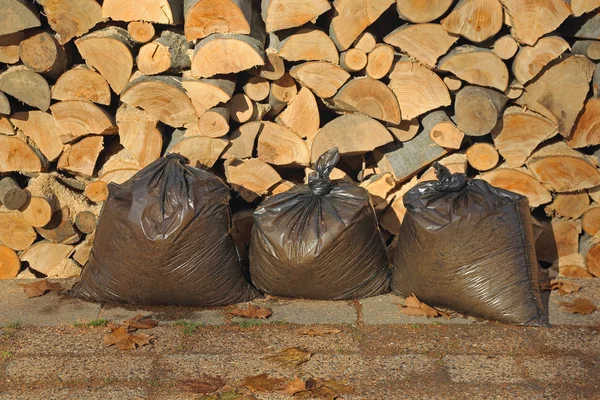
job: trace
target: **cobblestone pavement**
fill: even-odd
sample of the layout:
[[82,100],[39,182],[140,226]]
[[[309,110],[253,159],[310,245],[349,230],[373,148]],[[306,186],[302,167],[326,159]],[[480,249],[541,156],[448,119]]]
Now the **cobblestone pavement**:
[[[584,297],[600,307],[600,285],[596,279],[576,280],[584,286],[580,292],[562,297],[553,292],[547,299],[552,327],[525,328],[460,317],[448,320],[407,317],[399,313],[400,298],[388,295],[352,302],[320,302],[261,298],[253,303],[272,308],[273,316],[265,321],[232,319],[225,308],[211,310],[171,307],[137,309],[89,303],[52,294],[28,300],[15,281],[0,281],[0,399],[290,399],[281,389],[251,392],[243,383],[246,378],[262,374],[289,382],[295,377],[328,379],[343,382],[349,392],[339,396],[344,399],[548,399],[600,399],[600,310],[586,316],[564,313],[556,301]],[[102,345],[103,336],[111,330],[107,326],[92,327],[89,322],[108,321],[120,322],[139,313],[150,314],[161,322],[159,326],[146,332],[156,337],[152,344],[129,352]],[[313,354],[309,361],[295,367],[282,365],[266,357],[289,347],[298,347]],[[300,335],[298,329],[314,323],[338,328],[341,332],[322,336]],[[208,383],[219,382],[218,395],[206,395]],[[304,392],[294,397],[306,398]]]

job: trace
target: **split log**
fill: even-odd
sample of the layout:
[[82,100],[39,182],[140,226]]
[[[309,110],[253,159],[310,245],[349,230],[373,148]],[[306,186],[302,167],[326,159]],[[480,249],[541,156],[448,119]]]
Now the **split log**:
[[595,236],[600,230],[600,208],[596,205],[588,210],[584,213],[581,219],[583,229],[587,234],[591,236]]
[[116,94],[120,94],[126,86],[132,74],[134,60],[132,55],[133,41],[129,36],[126,30],[115,27],[109,27],[104,29],[90,33],[75,41],[76,47],[88,66],[98,71],[107,81]]
[[85,100],[104,105],[110,105],[111,99],[111,91],[107,81],[98,73],[85,66],[78,66],[62,74],[58,79],[52,89],[52,98],[56,100]]
[[43,227],[49,223],[54,212],[55,200],[52,198],[48,199],[43,197],[38,197],[30,196],[25,203],[19,210],[23,217],[28,224],[35,228]]
[[72,259],[80,265],[85,265],[89,259],[93,246],[95,234],[91,234],[86,236],[85,240],[83,242],[76,246],[72,255]]
[[458,39],[458,36],[448,34],[444,28],[439,24],[429,24],[407,24],[403,25],[392,32],[384,38],[385,42],[399,48],[402,51],[426,65],[432,68],[436,65],[438,58],[445,54]]
[[363,31],[383,14],[395,0],[375,0],[367,2],[356,0],[335,0],[333,5],[336,11],[331,21],[329,34],[340,51],[347,50]]
[[373,118],[395,124],[399,124],[401,120],[400,108],[396,97],[390,88],[383,83],[377,80],[368,77],[352,79],[343,86],[333,98],[333,102],[339,109],[349,112],[359,112]]
[[18,172],[22,173],[27,172],[40,172],[42,169],[42,163],[39,157],[27,143],[19,138],[0,135],[0,172]]
[[229,101],[235,89],[235,81],[227,77],[211,79],[192,79],[184,76],[182,83],[183,88],[190,99],[197,115],[200,116],[205,112],[221,103],[225,103]]
[[78,230],[85,234],[91,234],[96,228],[97,220],[95,214],[90,211],[82,211],[77,213],[75,217],[75,224]]
[[21,112],[14,113],[11,117],[12,124],[20,130],[26,136],[31,139],[44,156],[50,161],[54,161],[59,157],[63,150],[63,143],[60,136],[59,130],[52,115],[48,113],[36,110]]
[[451,105],[450,95],[446,86],[438,75],[420,64],[402,60],[395,64],[391,73],[389,86],[397,97],[400,107],[402,118],[410,120],[429,111],[442,107]]
[[167,152],[168,153],[178,153],[188,158],[190,165],[203,168],[211,168],[221,155],[229,142],[227,140],[219,138],[211,138],[199,136],[194,136],[183,139],[179,141],[175,140],[175,134]]
[[229,124],[230,110],[226,107],[215,107],[205,112],[198,120],[198,134],[201,136],[216,138],[226,135],[229,131]]
[[374,49],[377,44],[377,40],[373,34],[369,32],[363,32],[356,40],[353,44],[354,48],[362,51],[366,54],[368,54]]
[[134,80],[125,88],[121,94],[121,101],[133,107],[137,107],[141,108],[157,119],[170,126],[175,127],[182,127],[187,124],[196,123],[198,119],[193,105],[190,99],[186,94],[183,88],[181,78],[172,76],[158,76],[148,77],[143,76]]
[[263,195],[272,187],[281,181],[281,178],[275,169],[261,160],[252,158],[254,159],[244,160],[230,159],[225,161],[224,168],[227,181],[240,195],[246,201],[251,202]]
[[406,183],[395,193],[390,205],[379,219],[380,226],[387,231],[394,235],[398,235],[400,231],[400,228],[406,213],[406,209],[403,202],[403,196],[418,183],[418,181],[415,176],[411,181]]
[[384,44],[379,44],[373,48],[373,50],[369,53],[367,58],[366,75],[374,79],[383,79],[390,71],[393,64],[395,55],[392,47]]
[[320,115],[316,99],[309,89],[302,87],[298,93],[288,104],[285,110],[276,117],[276,122],[288,128],[302,138],[308,138],[312,140],[318,131],[320,126]]
[[104,201],[108,198],[109,191],[108,190],[107,183],[103,181],[95,181],[87,184],[84,191],[85,196],[91,201],[98,203]]
[[522,166],[538,145],[549,138],[557,134],[557,127],[549,120],[538,114],[524,110],[519,107],[509,107],[504,111],[501,123],[498,123],[492,131],[492,136],[495,146],[506,161],[509,166],[514,168]]
[[232,120],[239,123],[243,123],[260,120],[264,117],[265,113],[270,110],[270,105],[266,104],[257,103],[251,100],[249,97],[242,93],[238,93],[232,97],[227,106]]
[[359,71],[363,69],[367,66],[368,59],[367,54],[360,50],[355,48],[351,48],[341,54],[339,60],[340,66],[344,69],[349,72],[355,72]]
[[441,21],[442,26],[449,32],[462,36],[473,42],[480,43],[492,37],[498,33],[502,27],[504,14],[501,4],[496,0],[460,0],[449,15]]
[[505,93],[508,99],[515,100],[522,96],[522,95],[524,91],[524,86],[515,80],[513,80],[509,85]]
[[554,271],[558,271],[558,277],[590,278],[594,277],[587,270],[585,266],[585,261],[583,256],[579,253],[575,253],[568,256],[562,257],[558,259],[554,262],[550,268]]
[[[213,34],[201,41],[196,45],[192,62],[191,69],[193,77],[211,77],[218,74],[226,74],[244,71],[256,66],[261,66],[265,64],[261,43],[250,36],[238,35]],[[235,57],[221,56],[225,54],[235,54]]]
[[16,211],[12,211],[8,212],[0,211],[0,243],[14,250],[25,250],[33,244],[37,236],[35,231],[24,219],[20,212]]
[[378,166],[382,172],[388,172],[392,173],[397,182],[403,182],[407,180],[424,169],[436,160],[447,154],[447,150],[438,145],[432,140],[428,131],[429,127],[424,126],[423,129],[416,137],[409,141],[401,143],[394,142],[375,150],[374,155]]
[[410,140],[416,136],[420,129],[420,124],[418,118],[414,118],[409,120],[403,120],[397,125],[387,125],[387,128],[398,141],[403,142]]
[[472,167],[479,171],[488,171],[494,168],[498,164],[499,160],[499,154],[492,144],[481,142],[483,143],[476,143],[471,146],[466,150],[466,154],[468,162]]
[[3,22],[0,27],[0,35],[5,35],[14,33],[31,28],[40,26],[40,19],[37,11],[34,7],[24,0],[0,0],[0,9],[5,13],[3,17]]
[[579,41],[576,41],[573,45],[571,49],[572,53],[577,54],[581,54],[586,56],[592,60],[600,60],[600,41],[592,40],[583,40]]
[[518,99],[519,104],[523,104],[533,111],[537,112],[557,122],[559,133],[566,137],[570,135],[577,117],[582,109],[588,92],[595,66],[591,61],[584,56],[576,55],[565,59],[559,63],[547,69],[535,80],[526,85],[525,92],[522,97]]
[[72,100],[68,101],[64,101],[53,104],[50,108],[61,139],[64,143],[68,143],[88,134],[97,134],[101,135],[108,134],[112,134],[117,131],[117,127],[112,116],[103,109],[93,103],[77,100]]
[[600,13],[595,13],[590,17],[586,19],[574,36],[580,39],[585,39],[600,40]]
[[451,92],[455,92],[461,89],[462,85],[462,81],[458,78],[450,75],[443,78],[443,81]]
[[247,82],[244,84],[243,89],[244,92],[251,100],[259,102],[265,100],[269,96],[270,90],[270,85],[269,81],[265,78],[258,76],[254,76],[249,78]]
[[519,45],[513,37],[509,35],[506,35],[501,37],[494,42],[493,50],[495,54],[499,57],[504,60],[508,60],[513,58],[517,53],[519,49]]
[[538,261],[552,263],[560,258],[569,256],[578,253],[579,236],[581,232],[581,225],[579,221],[569,221],[555,220],[550,223],[546,222],[542,224],[542,232],[536,242],[536,252]]
[[283,59],[277,54],[277,50],[273,48],[267,48],[265,51],[265,64],[259,68],[258,72],[259,76],[272,81],[276,80],[282,77],[286,71]]
[[459,78],[472,84],[490,87],[497,89],[503,92],[507,89],[509,73],[505,63],[491,50],[480,48],[473,46],[467,45],[455,48],[450,53],[440,60],[438,68],[443,71],[451,72]]
[[119,129],[119,133],[120,143],[137,162],[141,168],[146,166],[158,159],[161,155],[163,144],[162,135],[157,126],[158,120],[146,112],[135,108],[124,105],[117,110],[116,119],[116,123]]
[[160,37],[152,42],[144,45],[140,48],[136,61],[139,70],[146,75],[156,75],[165,72],[179,72],[191,66],[191,60],[187,53],[190,48],[189,44],[185,36],[169,31],[163,31]]
[[52,271],[60,265],[64,260],[68,258],[73,251],[74,247],[70,245],[42,241],[35,244],[22,253],[20,256],[21,261],[28,262],[30,268],[40,273],[50,276],[52,275]]
[[276,115],[282,111],[286,106],[298,93],[296,83],[290,74],[285,73],[281,78],[271,83],[271,90],[269,96],[269,104],[271,107],[271,113]]
[[229,144],[221,158],[228,159],[232,158],[243,159],[252,157],[255,146],[256,138],[263,126],[262,121],[254,121],[242,125],[231,133],[229,136]]
[[150,42],[154,38],[155,34],[155,29],[153,24],[149,22],[139,21],[133,21],[128,23],[127,30],[130,36],[136,43],[143,44]]
[[598,63],[597,65],[596,63],[595,71],[593,76],[592,85],[593,96],[597,98],[600,98],[600,63]]
[[315,28],[302,28],[280,42],[278,48],[278,53],[280,57],[288,61],[327,61],[335,64],[339,64],[339,55],[335,45],[330,37],[324,32]]
[[520,42],[533,46],[541,36],[553,31],[571,14],[570,8],[565,4],[564,0],[549,0],[541,2],[537,0],[500,0],[505,9],[505,12],[511,17],[512,27],[512,35]]
[[549,36],[541,38],[534,46],[523,46],[519,51],[513,63],[512,71],[517,81],[523,85],[538,75],[546,65],[557,58],[570,47],[565,40],[558,36]]
[[74,144],[66,146],[64,151],[58,161],[57,169],[62,170],[88,178],[93,176],[96,163],[99,155],[103,147],[103,138],[100,136],[88,136]]
[[586,192],[578,192],[574,193],[563,193],[556,195],[553,202],[544,208],[547,215],[554,217],[554,216],[567,219],[579,219],[589,207],[590,199]]
[[11,123],[8,118],[0,116],[0,134],[5,135],[11,136],[15,135],[15,131]]
[[347,114],[334,119],[319,130],[314,139],[311,149],[311,162],[316,162],[319,156],[334,147],[337,147],[341,155],[359,155],[372,151],[377,148],[393,141],[391,134],[382,124],[371,118],[360,114]]
[[102,10],[100,5],[94,0],[63,0],[59,1],[47,0],[35,0],[44,7],[44,15],[47,17],[49,25],[56,34],[56,38],[62,46],[72,39],[83,35],[90,31],[95,25],[103,21]]
[[592,11],[600,7],[600,3],[596,0],[565,0],[566,2],[571,8],[574,16],[578,17],[584,14]]
[[508,98],[503,94],[487,88],[472,86],[466,86],[457,93],[454,105],[455,117],[455,121],[458,127],[468,135],[473,136],[483,136],[491,132],[495,126]]
[[453,0],[397,0],[397,10],[400,18],[415,23],[426,23],[437,19],[446,13],[452,4]]
[[267,32],[272,32],[285,29],[301,26],[313,20],[330,9],[332,5],[326,0],[262,0],[262,17],[265,23]]
[[430,113],[424,116],[421,121],[425,131],[429,132],[429,136],[435,143],[444,148],[457,149],[461,147],[464,136],[464,133],[455,125],[444,111],[439,110]]
[[45,239],[51,242],[66,244],[74,244],[80,241],[82,235],[75,230],[71,219],[69,207],[64,207],[54,212],[51,221],[43,227],[36,228],[37,233]]
[[16,278],[19,273],[21,266],[21,262],[18,256],[15,251],[4,245],[0,245],[0,280],[7,279],[12,279]]
[[252,0],[184,0],[184,5],[185,21],[184,28],[187,39],[191,41],[197,39],[201,39],[214,33],[229,34],[248,34],[251,32],[252,4]]
[[584,255],[585,265],[587,272],[596,277],[600,277],[600,237],[590,237],[584,236],[580,244],[580,253]]
[[9,115],[11,112],[11,107],[8,99],[4,93],[0,92],[0,114]]
[[22,41],[20,44],[19,56],[24,65],[28,67],[31,71],[37,72],[55,79],[65,71],[68,61],[66,51],[49,32],[40,32]]
[[373,206],[377,206],[384,203],[389,194],[395,187],[396,183],[391,173],[385,173],[383,174],[374,175],[361,182],[360,186],[364,188],[369,192]]
[[534,208],[552,201],[552,197],[549,191],[533,176],[523,171],[516,169],[508,169],[500,168],[483,174],[479,177],[493,186],[514,192],[522,195],[528,198],[530,207]]
[[317,62],[309,62],[294,66],[290,70],[290,75],[299,83],[313,91],[316,95],[322,98],[329,98],[335,95],[341,86],[350,78],[350,74],[340,67],[326,62]]
[[569,146],[573,148],[578,148],[596,145],[600,144],[600,99],[596,98],[592,98],[587,101],[584,107],[583,111],[578,118],[575,126],[571,134],[567,139]]
[[6,209],[11,210],[15,210],[19,209],[27,202],[28,196],[27,192],[20,188],[16,182],[10,177],[6,177],[0,180],[0,202]]
[[565,155],[540,155],[539,151],[531,156],[530,160],[527,164],[528,168],[544,186],[551,190],[559,193],[576,191],[594,187],[600,185],[600,173],[593,164],[582,157],[573,156],[569,154]]
[[259,159],[269,164],[285,166],[306,165],[310,164],[310,157],[309,150],[305,142],[297,135],[290,130],[282,126],[272,122],[263,122],[263,126],[258,136],[257,154]]
[[25,39],[25,33],[21,31],[10,34],[2,35],[0,37],[0,63],[11,64],[15,64],[19,62],[19,49],[21,41]]
[[102,17],[125,22],[136,21],[142,21],[174,25],[183,21],[183,0],[146,0],[142,8],[137,0],[104,0],[102,7]]
[[41,75],[29,70],[23,66],[15,66],[10,68],[0,75],[0,91],[5,93],[28,105],[39,109],[45,112],[49,107],[51,98],[49,86],[47,82]]

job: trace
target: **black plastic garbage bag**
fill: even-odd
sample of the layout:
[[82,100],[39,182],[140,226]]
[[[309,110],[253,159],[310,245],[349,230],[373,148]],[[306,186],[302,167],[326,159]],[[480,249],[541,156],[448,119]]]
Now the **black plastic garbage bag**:
[[339,160],[338,148],[334,148],[321,156],[316,165],[317,173],[310,176],[308,185],[298,185],[286,192],[273,196],[262,202],[254,214],[254,224],[250,248],[250,276],[255,286],[265,293],[286,297],[312,299],[353,299],[381,294],[389,291],[389,268],[385,244],[381,235],[368,192],[355,184],[343,181],[329,181],[329,175]]
[[185,158],[179,155],[168,155],[149,165],[122,185],[109,184],[109,197],[103,208],[90,258],[83,271],[81,281],[71,291],[72,295],[98,301],[153,305],[217,306],[249,301],[259,294],[244,278],[236,248],[229,234],[230,226],[229,189],[219,178],[209,172],[187,166]]
[[494,187],[482,180],[470,180],[463,174],[451,174],[443,165],[435,164],[439,181],[429,181],[419,184],[404,195],[404,203],[407,210],[399,235],[392,273],[392,288],[395,293],[405,296],[413,294],[427,305],[445,307],[467,314],[511,324],[545,324],[546,320],[540,295],[537,274],[538,269],[534,247],[535,243],[527,198],[512,192]]

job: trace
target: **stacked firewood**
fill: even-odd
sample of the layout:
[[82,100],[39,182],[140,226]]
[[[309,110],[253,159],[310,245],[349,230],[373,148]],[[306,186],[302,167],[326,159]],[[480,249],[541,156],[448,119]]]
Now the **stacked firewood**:
[[386,239],[391,246],[405,213],[401,196],[419,181],[436,179],[431,166],[434,161],[528,197],[538,235],[538,261],[566,276],[600,276],[600,175],[597,151],[600,147],[600,70],[594,63],[600,59],[600,0],[261,0],[35,0],[0,0],[0,278],[43,276],[62,277],[77,275],[89,256],[98,216],[110,182],[120,184],[165,153],[181,153],[195,166],[212,170],[232,186],[233,223],[247,243],[253,210],[262,199],[304,182],[318,156],[336,145],[343,157],[332,177],[354,181],[370,192]]

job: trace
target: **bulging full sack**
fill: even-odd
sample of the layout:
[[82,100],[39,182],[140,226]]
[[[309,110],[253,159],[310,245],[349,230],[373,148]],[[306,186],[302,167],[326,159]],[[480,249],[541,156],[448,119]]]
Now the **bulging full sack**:
[[468,180],[464,174],[451,174],[445,167],[435,164],[439,181],[423,182],[407,192],[403,198],[407,211],[400,230],[392,274],[392,288],[395,293],[406,296],[413,294],[428,305],[445,307],[467,314],[511,324],[537,325],[546,323],[541,300],[537,275],[538,269],[534,247],[535,243],[527,198],[509,191],[493,187],[483,180]]
[[71,291],[72,295],[98,301],[154,305],[216,306],[248,301],[259,295],[244,278],[236,248],[229,234],[230,226],[229,189],[219,178],[209,172],[188,166],[184,157],[177,155],[169,155],[150,164],[122,185],[109,184],[109,197],[103,208],[90,258],[82,274],[81,281]]
[[311,299],[352,299],[382,294],[389,290],[389,269],[386,249],[368,192],[355,184],[343,181],[329,181],[329,175],[339,160],[339,152],[335,147],[321,156],[316,165],[316,173],[310,176],[308,185],[298,185],[288,191],[271,197],[262,202],[254,214],[254,224],[250,248],[250,275],[255,286],[263,292],[278,296]]

